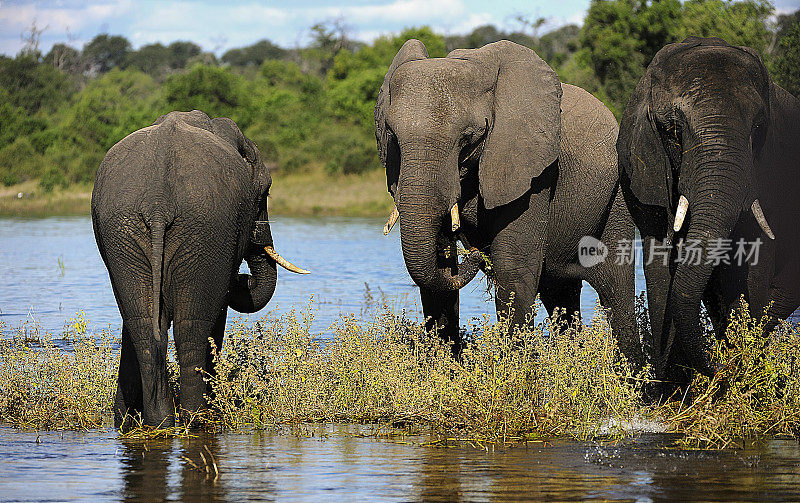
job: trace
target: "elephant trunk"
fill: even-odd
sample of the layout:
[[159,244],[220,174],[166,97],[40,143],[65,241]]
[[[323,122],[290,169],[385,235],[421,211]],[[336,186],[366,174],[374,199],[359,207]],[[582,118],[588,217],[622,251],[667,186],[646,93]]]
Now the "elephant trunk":
[[398,205],[402,249],[406,266],[413,281],[421,287],[436,291],[451,291],[460,289],[471,281],[476,275],[482,262],[481,254],[476,250],[471,250],[460,265],[455,258],[455,236],[452,232],[452,200],[457,198],[444,194],[441,186],[443,182],[438,176],[447,171],[441,170],[441,162],[411,161],[406,160],[401,169],[401,179],[398,185]]
[[[670,312],[676,328],[676,344],[682,351],[688,364],[703,374],[711,376],[714,372],[700,323],[700,302],[715,266],[721,263],[720,254],[727,255],[731,248],[729,239],[747,201],[754,197],[748,183],[752,172],[752,158],[749,147],[737,138],[731,138],[719,134],[703,141],[697,153],[684,161],[682,172],[689,174],[689,184],[681,184],[682,199],[688,200],[688,225],[676,268],[670,294]],[[665,348],[665,358],[672,348]]]
[[266,219],[256,222],[252,238],[248,244],[248,249],[244,258],[248,264],[251,274],[238,274],[236,280],[232,282],[229,293],[228,302],[230,307],[238,312],[245,313],[251,313],[256,312],[264,308],[274,294],[277,278],[276,261],[269,256],[265,247],[273,247],[273,242],[269,225]]

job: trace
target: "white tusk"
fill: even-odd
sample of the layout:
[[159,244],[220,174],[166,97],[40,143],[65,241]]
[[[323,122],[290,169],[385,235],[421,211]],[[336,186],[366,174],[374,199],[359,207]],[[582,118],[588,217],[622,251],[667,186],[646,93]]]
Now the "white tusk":
[[676,212],[675,217],[673,228],[674,232],[678,232],[682,227],[689,205],[688,199],[685,196],[681,195],[679,201],[678,207]]
[[300,268],[291,263],[285,259],[276,252],[272,246],[266,246],[265,250],[268,256],[276,262],[277,264],[291,272],[299,274],[309,274],[310,271]]
[[389,217],[383,229],[383,236],[388,235],[395,224],[399,216],[399,212],[396,206],[394,206],[392,212]]
[[451,226],[452,232],[456,232],[460,227],[460,221],[458,205],[456,202],[450,210],[451,222]]
[[775,236],[770,227],[761,208],[759,201],[755,199],[751,206],[751,210],[761,228],[768,237],[772,240],[774,240]]

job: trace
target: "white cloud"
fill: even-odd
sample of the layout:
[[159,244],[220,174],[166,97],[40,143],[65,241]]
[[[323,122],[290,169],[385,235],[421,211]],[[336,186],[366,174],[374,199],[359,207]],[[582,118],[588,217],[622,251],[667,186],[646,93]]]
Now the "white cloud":
[[583,23],[588,11],[587,9],[582,9],[563,19],[562,25],[571,24],[575,24],[580,26],[584,24]]
[[396,0],[386,5],[374,5],[340,8],[341,14],[353,22],[369,22],[380,21],[403,22],[415,22],[420,20],[441,19],[450,19],[463,16],[466,10],[463,0],[440,0],[436,1],[424,0]]
[[[58,2],[52,5],[46,4],[0,4],[0,32],[5,35],[0,42],[0,51],[6,54],[16,54],[22,47],[21,35],[28,31],[34,21],[38,29],[43,29],[40,40],[40,48],[46,52],[54,43],[63,42],[81,46],[87,37],[82,31],[91,30],[112,20],[126,17],[132,8],[132,0],[105,0],[88,5],[81,2]],[[96,34],[90,33],[88,39]]]
[[[66,42],[78,46],[101,31],[127,36],[135,48],[155,42],[168,43],[178,39],[194,41],[207,50],[223,51],[230,48],[248,45],[265,38],[286,47],[309,43],[309,27],[318,22],[341,18],[350,30],[352,37],[367,42],[382,34],[397,33],[407,27],[429,25],[438,32],[448,34],[464,34],[481,25],[492,24],[505,30],[513,13],[530,11],[531,5],[527,0],[511,0],[501,2],[478,0],[365,0],[356,3],[350,0],[296,0],[292,2],[263,2],[255,0],[230,0],[224,3],[207,0],[29,0],[29,3],[15,4],[0,1],[0,52],[15,54],[22,46],[19,36],[35,18],[39,27],[47,26],[47,30],[42,36],[40,48],[46,52],[53,43]],[[589,0],[560,0],[557,4],[541,6],[550,21],[546,30],[568,23],[581,23]]]
[[92,23],[103,21],[112,16],[123,16],[131,7],[131,0],[118,0],[81,7],[62,6],[48,7],[40,7],[34,4],[22,5],[13,5],[3,4],[0,8],[0,27],[5,33],[9,29],[18,29],[28,27],[35,20],[38,27],[48,27],[48,30],[61,31],[68,29],[72,31],[77,31]]

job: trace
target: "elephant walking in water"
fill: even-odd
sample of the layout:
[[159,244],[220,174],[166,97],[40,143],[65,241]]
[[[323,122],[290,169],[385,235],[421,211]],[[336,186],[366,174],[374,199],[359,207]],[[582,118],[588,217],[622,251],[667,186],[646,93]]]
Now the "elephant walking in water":
[[[203,407],[207,386],[199,369],[213,373],[209,337],[221,348],[228,306],[245,314],[261,310],[272,297],[276,283],[276,263],[298,272],[308,272],[291,265],[275,252],[267,214],[267,197],[272,180],[254,143],[245,137],[230,118],[213,118],[197,110],[190,112],[173,112],[159,118],[153,125],[130,134],[110,149],[97,172],[91,203],[93,227],[99,250],[108,270],[123,323],[119,376],[114,408],[116,426],[122,426],[123,418],[140,413],[146,425],[173,425],[174,419],[166,372],[167,331],[172,322],[180,373],[181,407],[190,411]],[[243,258],[247,261],[252,275],[237,274]]]
[[[633,242],[634,228],[618,189],[617,157],[615,147],[618,128],[613,115],[598,100],[580,88],[561,84],[555,72],[530,49],[504,40],[473,50],[455,50],[444,58],[428,58],[425,46],[418,40],[408,40],[396,55],[385,77],[375,108],[376,134],[380,158],[386,170],[388,189],[397,204],[385,231],[399,218],[403,257],[412,280],[419,286],[427,327],[459,346],[458,292],[485,266],[480,251],[489,255],[496,287],[496,308],[500,314],[512,304],[514,324],[526,324],[538,292],[548,312],[563,306],[569,314],[579,312],[582,280],[586,280],[598,291],[601,303],[611,311],[611,325],[625,355],[636,364],[644,363],[634,319],[634,267],[632,261],[617,261],[613,256],[594,264],[581,264],[578,253],[580,240],[588,235],[614,248],[619,241]],[[457,239],[470,253],[459,263],[454,252]]]
[[724,336],[729,314],[744,294],[754,316],[760,316],[769,305],[770,330],[778,320],[789,316],[800,304],[800,233],[796,227],[800,219],[800,102],[772,81],[758,54],[750,48],[730,46],[721,39],[692,37],[659,50],[635,89],[624,112],[617,146],[622,186],[627,205],[642,236],[652,339],[648,345],[656,377],[681,383],[687,380],[686,365],[710,376],[715,372],[700,325],[700,302],[704,302],[718,337]]

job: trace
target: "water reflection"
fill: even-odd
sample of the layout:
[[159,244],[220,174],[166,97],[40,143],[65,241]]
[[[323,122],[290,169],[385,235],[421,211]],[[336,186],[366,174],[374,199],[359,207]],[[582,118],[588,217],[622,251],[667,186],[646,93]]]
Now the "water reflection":
[[[634,440],[614,443],[558,441],[522,444],[513,447],[487,451],[467,445],[445,448],[419,446],[425,437],[412,437],[395,441],[361,437],[364,427],[348,425],[302,428],[297,431],[207,434],[194,438],[140,442],[119,439],[115,432],[61,432],[35,433],[0,427],[0,500],[184,501],[363,500],[398,501],[531,501],[587,499],[641,501],[670,500],[800,500],[800,445],[794,440],[774,440],[762,446],[739,450],[713,451],[682,451],[671,448],[672,437],[661,434],[644,435]],[[215,479],[212,467],[207,473],[199,451],[206,446],[215,455],[220,475]]]
[[220,454],[217,437],[204,435],[196,439],[179,439],[141,442],[143,441],[120,440],[124,450],[120,458],[123,486],[121,495],[124,500],[133,502],[153,500],[158,501],[176,500],[185,501],[226,501],[223,484],[219,483],[219,477],[206,448],[217,458]]

